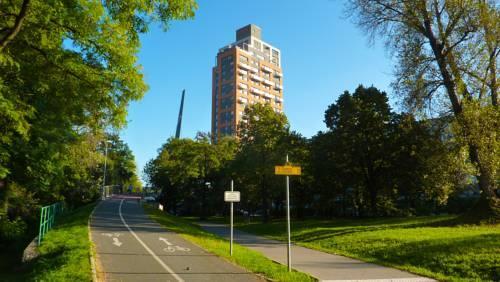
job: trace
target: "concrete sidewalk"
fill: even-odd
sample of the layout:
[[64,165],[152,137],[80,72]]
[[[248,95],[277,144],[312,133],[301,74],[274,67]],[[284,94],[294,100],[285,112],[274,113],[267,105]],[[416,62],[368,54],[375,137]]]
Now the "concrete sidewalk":
[[[385,267],[341,256],[318,251],[295,245],[292,245],[292,268],[310,275],[321,281],[372,281],[383,282],[387,281],[396,282],[429,282],[435,280],[388,267]],[[243,232],[235,229],[234,234],[234,242],[259,252],[273,260],[286,265],[287,261],[286,254],[286,243]],[[228,239],[230,230],[228,225],[203,222],[197,223],[206,231]]]

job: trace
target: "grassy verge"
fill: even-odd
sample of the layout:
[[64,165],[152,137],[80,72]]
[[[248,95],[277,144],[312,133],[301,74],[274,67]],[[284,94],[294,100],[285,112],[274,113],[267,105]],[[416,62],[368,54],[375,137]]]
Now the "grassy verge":
[[[456,225],[456,219],[450,216],[351,220],[314,220],[292,221],[292,241],[299,245],[331,253],[343,255],[375,263],[394,267],[437,279],[443,281],[500,281],[500,225],[486,225],[480,226]],[[286,240],[286,226],[284,221],[274,221],[268,224],[239,222],[236,227],[241,230],[279,240]],[[455,225],[448,225],[452,221]]]
[[30,263],[25,265],[17,271],[6,276],[8,281],[92,281],[92,276],[90,262],[91,243],[89,242],[88,231],[88,218],[96,204],[90,204],[67,213],[57,220],[56,226],[50,231],[46,235],[39,249],[40,256]]
[[314,281],[316,280],[303,273],[294,271],[288,272],[287,267],[274,262],[257,252],[234,243],[234,251],[233,256],[229,256],[229,245],[227,241],[210,233],[204,231],[197,226],[184,219],[166,214],[145,204],[144,208],[151,218],[172,231],[176,232],[186,239],[196,244],[206,250],[214,254],[238,265],[246,269],[251,272],[260,274],[271,280],[278,281]]

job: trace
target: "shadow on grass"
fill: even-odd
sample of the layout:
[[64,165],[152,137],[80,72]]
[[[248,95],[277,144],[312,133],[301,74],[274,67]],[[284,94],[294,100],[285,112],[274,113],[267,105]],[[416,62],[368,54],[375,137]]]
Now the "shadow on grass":
[[[394,218],[358,219],[343,219],[321,220],[310,220],[292,221],[292,226],[293,232],[292,237],[292,241],[311,242],[330,239],[335,236],[348,235],[363,232],[378,231],[398,228],[399,229],[408,229],[426,227],[446,227],[460,225],[455,216],[441,216],[437,217]],[[243,223],[237,224],[237,228],[247,232],[254,233],[279,239],[285,235],[285,222],[282,220],[276,220],[268,224],[256,223],[247,224]]]
[[468,281],[474,280],[489,281],[500,281],[500,264],[498,252],[500,251],[500,235],[494,234],[482,234],[478,235],[458,238],[435,239],[421,240],[417,242],[411,242],[395,244],[381,240],[381,244],[371,245],[371,248],[361,248],[348,251],[362,258],[367,258],[376,262],[402,267],[413,272],[417,268],[426,270],[439,275],[443,275],[447,279],[459,280],[464,279]]

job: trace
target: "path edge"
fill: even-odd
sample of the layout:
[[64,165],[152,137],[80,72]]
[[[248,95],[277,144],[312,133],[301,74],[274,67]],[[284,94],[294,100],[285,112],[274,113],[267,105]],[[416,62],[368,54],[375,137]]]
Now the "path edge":
[[[277,281],[268,277],[261,273],[257,273],[250,270],[232,261],[225,257],[216,254],[207,250],[203,247],[198,244],[199,243],[194,242],[186,237],[185,234],[175,232],[169,229],[163,225],[151,218],[150,214],[144,210],[144,205],[143,207],[141,202],[141,207],[150,220],[158,224],[163,229],[168,232],[172,232],[172,233],[176,234],[185,240],[198,247],[208,253],[230,264],[262,279],[264,281],[273,282]],[[203,231],[212,234],[220,239],[229,243],[229,241],[224,238],[217,235],[209,232],[200,227],[198,224],[192,224],[195,225]],[[319,282],[320,280],[313,276],[307,273],[304,273]],[[265,258],[270,259],[273,263],[282,264],[267,257]],[[242,247],[247,248],[247,247],[240,245]],[[238,243],[233,243],[236,244]],[[295,271],[297,270],[292,270]]]
[[[229,240],[217,234],[211,232],[203,228],[199,223],[195,221],[195,225],[199,227],[200,229],[217,237],[229,243]],[[314,279],[318,282],[323,282],[326,280],[322,280],[315,276],[309,273],[303,272],[293,268],[293,263],[292,266],[292,271],[304,273]],[[265,255],[261,252],[254,250],[252,251],[255,251],[259,253],[274,263],[284,266],[286,266],[286,265],[280,262]],[[259,273],[255,273],[250,271],[250,272],[262,277],[267,281],[275,281]],[[252,250],[249,248],[245,246],[235,242],[233,244]],[[229,262],[234,264],[234,263],[224,257],[219,257],[226,260]],[[362,281],[353,280],[349,282],[360,282]],[[248,234],[252,235],[259,236],[254,234],[250,233]],[[238,230],[241,232],[245,232],[246,231]],[[245,270],[247,268],[241,267]],[[284,245],[287,242],[283,242]],[[332,282],[330,281],[325,281],[328,282]]]
[[92,275],[92,281],[94,282],[98,282],[96,266],[96,260],[94,255],[95,253],[95,247],[92,239],[92,235],[91,226],[90,227],[91,220],[96,209],[102,202],[102,200],[99,200],[98,203],[97,203],[89,216],[87,224],[88,230],[88,235],[90,246],[90,260]]

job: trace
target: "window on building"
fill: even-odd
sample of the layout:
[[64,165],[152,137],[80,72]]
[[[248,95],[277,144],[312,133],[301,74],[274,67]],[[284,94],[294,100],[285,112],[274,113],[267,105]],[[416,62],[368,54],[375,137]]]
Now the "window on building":
[[239,58],[240,61],[246,63],[248,62],[248,58],[242,55],[240,55]]
[[225,96],[231,94],[233,90],[234,86],[233,88],[233,83],[226,83],[222,85],[221,92],[221,96]]
[[234,60],[232,55],[228,55],[230,56],[223,57],[221,60],[221,76],[223,81],[233,79],[234,75]]
[[234,103],[234,102],[232,97],[226,97],[228,98],[223,98],[221,101],[221,105],[222,109],[230,109]]
[[261,50],[261,43],[259,41],[255,40],[254,41],[254,47],[259,50]]

